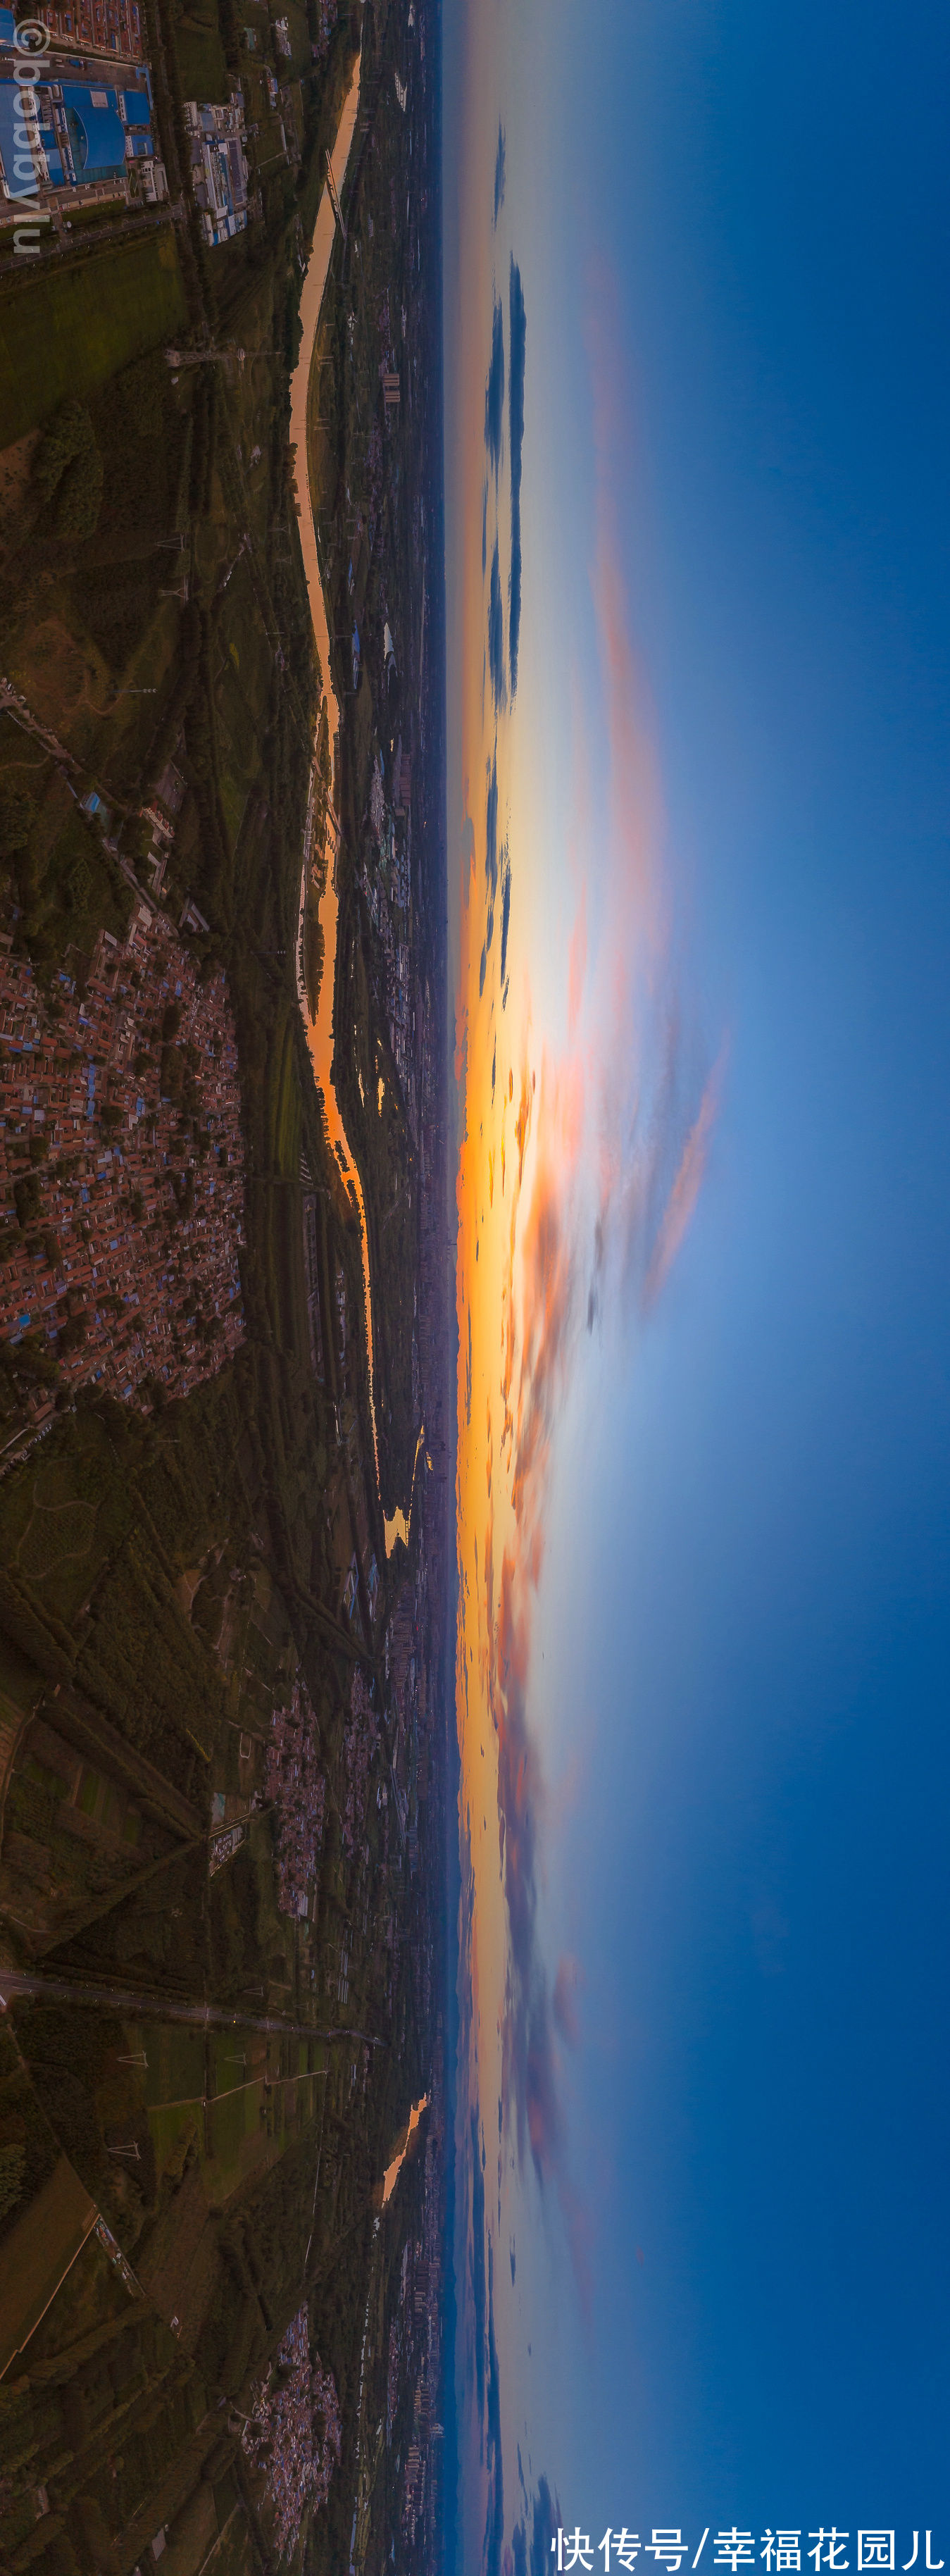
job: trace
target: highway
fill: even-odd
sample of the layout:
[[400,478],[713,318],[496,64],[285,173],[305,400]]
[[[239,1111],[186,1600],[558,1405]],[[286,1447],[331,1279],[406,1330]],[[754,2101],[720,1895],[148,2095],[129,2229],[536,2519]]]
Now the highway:
[[163,1995],[60,1978],[39,1972],[0,1967],[0,2006],[6,2010],[19,1996],[105,2009],[123,2017],[145,2017],[155,2020],[182,2022],[204,2028],[227,2028],[328,2043],[344,2040],[371,2046],[385,2046],[384,2040],[352,2027],[324,2028],[280,2016],[256,2015],[202,2002],[183,2002]]

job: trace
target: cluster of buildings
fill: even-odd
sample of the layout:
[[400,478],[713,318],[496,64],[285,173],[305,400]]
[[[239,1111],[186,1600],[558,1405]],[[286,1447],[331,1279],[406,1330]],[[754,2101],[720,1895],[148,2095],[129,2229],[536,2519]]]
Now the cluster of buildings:
[[[139,0],[72,0],[72,5],[42,6],[36,15],[50,29],[51,46],[44,56],[31,59],[29,79],[24,74],[24,54],[16,47],[14,11],[0,6],[0,189],[7,200],[24,207],[33,219],[68,226],[71,207],[102,199],[154,204],[168,200],[167,175],[156,138],[151,71],[144,56]],[[212,248],[245,230],[249,217],[249,177],[244,99],[236,80],[226,103],[185,102],[184,115],[189,144],[191,183],[204,241]]]
[[233,238],[247,226],[249,185],[244,102],[240,83],[233,84],[228,102],[221,104],[184,102],[184,116],[191,158],[191,181],[205,242],[210,248]]
[[330,38],[337,21],[337,0],[318,0],[317,11],[317,36],[312,46],[313,59],[320,62],[325,58],[329,48]]
[[[47,1350],[68,1389],[93,1379],[113,1395],[152,1404],[159,1389],[181,1397],[218,1370],[244,1337],[238,1258],[243,1241],[244,1183],[237,1051],[224,974],[203,983],[167,920],[137,899],[124,940],[102,933],[84,982],[62,970],[45,996],[28,961],[11,955],[9,933],[0,945],[0,1340]],[[49,1411],[51,1398],[40,1393],[33,1412]]]
[[420,1809],[427,1804],[430,1778],[430,1740],[435,1700],[430,1698],[428,1667],[421,1643],[426,1633],[430,1574],[426,1547],[422,1547],[414,1583],[403,1585],[385,1635],[384,1649],[393,1724],[393,1748],[391,1768],[392,1795],[402,1844],[411,1870],[418,1865]]
[[209,1879],[217,1874],[235,1855],[245,1838],[246,1829],[242,1821],[227,1827],[224,1831],[212,1837],[209,1844]]
[[[374,838],[363,842],[361,882],[377,943],[375,963],[379,1002],[386,1020],[391,1050],[397,1069],[414,1143],[418,1134],[418,1100],[419,1074],[416,1034],[416,979],[410,930],[411,816],[404,807],[399,816],[385,801],[381,772],[374,771],[370,792],[370,816]],[[401,746],[394,766],[399,770],[399,793],[404,776]]]
[[244,2420],[240,2443],[251,2464],[265,2473],[278,2560],[289,2558],[296,2546],[305,2509],[318,2511],[326,2500],[333,2471],[340,2458],[342,2429],[339,2402],[333,2376],[310,2352],[307,2307],[300,2308],[279,2345],[275,2366],[259,2392],[251,2417]]
[[443,2195],[442,2035],[436,2043],[426,2151],[422,2237],[404,2249],[398,2304],[390,2328],[387,2362],[387,2442],[391,2441],[402,2383],[410,2366],[415,2370],[412,2430],[405,2457],[402,2492],[402,2521],[405,2540],[414,2547],[422,2524],[429,2545],[434,2539],[442,2426],[439,2420],[439,2391],[442,2385]]
[[73,50],[77,48],[106,52],[137,62],[143,59],[142,27],[138,0],[64,0],[64,5],[50,5],[50,0],[43,0],[32,14],[46,26],[55,45]]
[[[167,177],[156,141],[150,69],[142,58],[139,13],[129,0],[84,0],[82,32],[55,29],[64,51],[52,50],[30,62],[31,79],[24,79],[24,57],[15,47],[13,12],[0,8],[0,178],[4,197],[15,205],[28,204],[32,216],[62,222],[71,207],[97,198],[156,203],[167,197]],[[46,21],[67,19],[71,11],[45,11]],[[131,66],[127,76],[116,79],[117,63],[123,59]]]
[[369,1772],[379,1739],[378,1725],[362,1670],[356,1668],[351,1687],[350,1713],[344,1737],[343,1754],[345,1790],[341,1811],[342,1840],[347,1854],[352,1857],[364,1826]]
[[298,1678],[293,1688],[290,1705],[273,1711],[271,1737],[266,1750],[263,1790],[265,1801],[275,1807],[278,1830],[276,1872],[279,1910],[303,1920],[309,1916],[315,1899],[317,1871],[324,1829],[326,1787],[317,1738],[317,1721],[305,1687]]
[[[386,2444],[390,2445],[398,2406],[403,2372],[403,2343],[402,2310],[400,2306],[395,2312],[390,2323],[387,2352],[386,2427]],[[409,2253],[408,2243],[404,2250],[403,2275],[403,2290]]]

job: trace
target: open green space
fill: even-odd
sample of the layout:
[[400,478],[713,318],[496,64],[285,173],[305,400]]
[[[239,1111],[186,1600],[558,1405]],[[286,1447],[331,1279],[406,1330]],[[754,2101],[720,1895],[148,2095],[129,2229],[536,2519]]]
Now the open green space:
[[216,0],[188,0],[176,21],[176,43],[181,84],[185,99],[200,102],[226,102],[229,95],[227,66],[221,38]]
[[64,399],[90,393],[130,361],[185,324],[187,311],[174,233],[169,225],[143,238],[116,242],[71,265],[42,264],[25,289],[18,281],[0,280],[0,448],[5,447],[52,413]]
[[154,2147],[157,2173],[161,2175],[176,2158],[180,2141],[199,2132],[202,2115],[200,2095],[191,2102],[172,2105],[151,2105],[147,2114]]
[[128,2025],[129,2054],[144,2051],[148,2064],[142,2075],[145,2099],[150,2108],[191,2098],[200,2100],[204,2089],[204,2038],[201,2032],[179,2024],[145,2022]]

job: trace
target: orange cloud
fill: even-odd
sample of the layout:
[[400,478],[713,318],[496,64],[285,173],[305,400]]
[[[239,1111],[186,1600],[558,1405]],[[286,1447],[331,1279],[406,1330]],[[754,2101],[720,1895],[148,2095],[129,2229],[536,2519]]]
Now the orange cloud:
[[[579,2040],[577,1965],[562,1958],[552,1979],[539,1924],[539,1881],[553,1824],[540,1735],[529,1721],[534,1606],[543,1563],[552,1451],[585,1329],[639,1327],[655,1304],[693,1216],[707,1165],[721,1084],[721,1062],[711,1077],[682,994],[655,728],[625,589],[616,491],[625,405],[607,284],[601,279],[590,334],[596,467],[591,582],[601,682],[589,706],[574,682],[572,780],[565,829],[574,910],[565,962],[566,1051],[533,1053],[524,955],[511,952],[510,991],[525,990],[521,1019],[500,974],[500,942],[486,936],[493,886],[488,841],[503,835],[516,881],[521,863],[508,806],[510,711],[488,723],[474,639],[486,607],[474,516],[464,615],[474,642],[463,676],[463,772],[497,780],[497,808],[465,810],[460,858],[461,915],[456,1067],[463,1084],[458,1178],[459,1602],[457,1664],[463,1767],[462,1813],[476,1829],[463,1865],[479,1898],[469,1941],[485,2019],[472,2043],[471,2086],[499,2096],[523,2157],[558,2194],[579,2277],[585,2268],[588,2222],[570,2186],[563,2052]],[[497,1836],[480,1837],[491,1760],[496,1759]]]

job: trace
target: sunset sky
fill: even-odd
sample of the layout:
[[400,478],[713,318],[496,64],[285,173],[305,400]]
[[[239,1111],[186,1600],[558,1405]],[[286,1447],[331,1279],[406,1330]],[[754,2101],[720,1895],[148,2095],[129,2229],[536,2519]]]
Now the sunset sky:
[[449,809],[459,1100],[459,1728],[462,1769],[461,2055],[458,2102],[460,2559],[465,2575],[546,2565],[551,2526],[681,2526],[693,2552],[705,2527],[897,2527],[898,2565],[927,2527],[949,2567],[948,1750],[950,883],[947,861],[948,17],[937,8],[685,0],[445,0],[445,114]]

